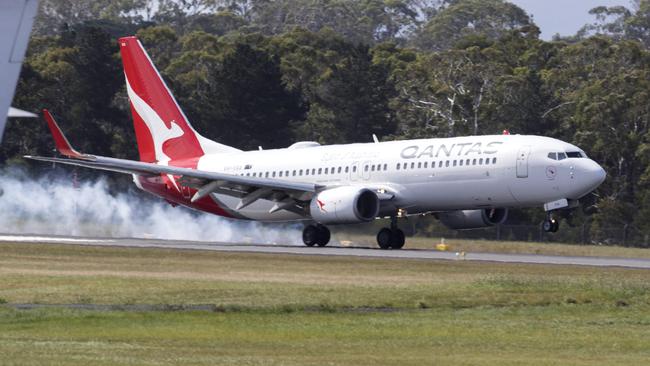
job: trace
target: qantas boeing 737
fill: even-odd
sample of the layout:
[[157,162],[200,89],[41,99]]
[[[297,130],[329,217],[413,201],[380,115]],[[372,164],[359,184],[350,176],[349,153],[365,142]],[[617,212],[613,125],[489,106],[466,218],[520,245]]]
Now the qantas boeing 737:
[[193,129],[139,41],[134,37],[124,37],[119,42],[140,158],[134,161],[79,153],[72,148],[49,112],[44,113],[58,150],[65,158],[26,156],[32,159],[131,174],[137,187],[176,204],[234,219],[269,221],[304,221],[303,242],[309,246],[326,246],[330,239],[329,225],[369,222],[378,218],[391,217],[391,226],[378,232],[377,243],[383,249],[401,249],[405,243],[404,234],[397,226],[397,218],[409,215],[433,214],[451,229],[467,229],[491,226],[504,222],[510,208],[541,206],[548,212],[543,228],[550,233],[558,230],[558,224],[551,212],[576,206],[579,199],[597,188],[605,180],[606,172],[577,146],[552,138],[537,136],[503,135],[442,138],[322,146],[315,142],[298,142],[284,149],[244,151],[206,139]]

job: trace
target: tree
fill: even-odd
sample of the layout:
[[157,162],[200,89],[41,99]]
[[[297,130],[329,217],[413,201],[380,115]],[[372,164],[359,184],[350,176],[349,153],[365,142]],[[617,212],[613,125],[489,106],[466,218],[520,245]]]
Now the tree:
[[372,63],[372,56],[366,46],[357,46],[354,52],[330,67],[328,71],[320,77],[309,100],[310,108],[306,122],[298,128],[298,135],[305,139],[315,140],[325,143],[345,143],[365,141],[370,139],[371,134],[385,136],[394,133],[396,128],[396,121],[389,107],[389,100],[395,94],[394,87],[388,82],[389,70],[383,65]]
[[643,222],[649,218],[636,216],[636,207],[647,195],[647,191],[639,192],[639,183],[647,172],[647,152],[650,122],[650,108],[648,104],[650,85],[650,54],[636,42],[626,41],[617,43],[605,37],[594,37],[580,43],[566,47],[557,56],[556,64],[545,73],[544,81],[549,89],[553,90],[558,101],[562,101],[562,128],[565,136],[580,146],[584,146],[591,157],[603,165],[608,174],[608,179],[599,189],[602,198],[599,203],[601,210],[593,222],[603,227],[613,222],[624,224]]
[[[299,94],[287,90],[283,81],[279,58],[268,55],[265,51],[241,42],[226,45],[220,43],[212,36],[202,33],[196,33],[184,39],[186,46],[182,53],[169,70],[173,75],[175,89],[180,92],[182,104],[186,106],[187,113],[199,130],[223,143],[246,149],[255,149],[261,145],[272,148],[285,147],[293,140],[289,123],[304,118],[305,109],[301,102]],[[196,37],[201,37],[205,42],[195,42]],[[205,49],[197,49],[191,47],[202,47],[208,45]]]
[[415,0],[281,0],[277,1],[259,1],[253,21],[266,34],[279,34],[297,27],[305,28],[315,33],[326,28],[330,28],[347,40],[353,42],[360,42],[368,44],[396,39],[413,30],[417,23],[418,14]]
[[502,0],[459,0],[449,1],[450,5],[437,12],[417,33],[416,37],[412,40],[412,44],[422,49],[439,51],[451,48],[460,40],[470,35],[481,35],[495,41],[507,32],[534,25],[532,21],[525,11],[513,4]]
[[578,36],[583,39],[591,35],[603,35],[618,40],[624,39],[637,41],[643,44],[646,48],[650,48],[650,0],[635,0],[632,10],[624,6],[615,6],[611,7],[601,6],[591,9],[589,13],[596,17],[595,22],[586,25],[578,32]]

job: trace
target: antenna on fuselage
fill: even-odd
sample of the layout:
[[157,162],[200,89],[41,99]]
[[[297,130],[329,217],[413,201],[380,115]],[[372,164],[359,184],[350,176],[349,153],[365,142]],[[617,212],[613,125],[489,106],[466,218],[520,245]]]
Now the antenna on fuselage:
[[259,151],[263,151],[263,150],[262,146],[258,146]]
[[379,143],[379,141],[376,135],[377,134],[372,134],[372,136],[374,143]]

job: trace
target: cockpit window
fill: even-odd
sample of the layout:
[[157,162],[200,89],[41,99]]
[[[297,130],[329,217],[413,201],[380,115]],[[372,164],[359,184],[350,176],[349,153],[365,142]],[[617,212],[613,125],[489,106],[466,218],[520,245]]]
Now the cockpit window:
[[557,154],[554,152],[552,152],[548,154],[548,158],[549,158],[553,160],[557,160]]
[[582,152],[574,151],[572,152],[567,152],[568,159],[569,158],[581,158],[584,156],[580,153]]
[[559,154],[558,152],[558,160],[563,160],[567,158],[566,154],[564,152],[560,152]]

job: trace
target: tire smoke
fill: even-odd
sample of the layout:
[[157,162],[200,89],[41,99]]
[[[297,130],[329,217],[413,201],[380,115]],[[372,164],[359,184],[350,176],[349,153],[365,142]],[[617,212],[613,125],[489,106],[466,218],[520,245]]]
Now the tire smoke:
[[8,234],[34,234],[112,238],[125,237],[220,242],[298,245],[301,241],[302,224],[264,224],[256,222],[232,220],[198,212],[182,207],[174,207],[143,192],[125,188],[124,193],[111,194],[106,180],[101,178],[74,184],[70,177],[62,178],[42,177],[32,178],[20,170],[13,169],[4,172],[0,178],[0,232]]

